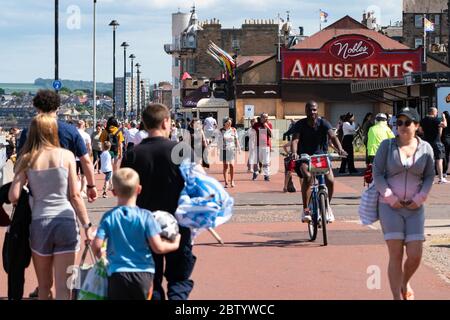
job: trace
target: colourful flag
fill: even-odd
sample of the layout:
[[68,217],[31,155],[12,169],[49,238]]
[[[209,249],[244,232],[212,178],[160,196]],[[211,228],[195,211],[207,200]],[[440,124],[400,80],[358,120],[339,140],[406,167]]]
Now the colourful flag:
[[328,15],[329,14],[321,10],[320,11],[320,18],[321,22],[326,23],[327,21]]
[[424,18],[424,24],[425,32],[431,32],[435,31],[435,28],[434,23],[433,23],[429,20],[426,18]]

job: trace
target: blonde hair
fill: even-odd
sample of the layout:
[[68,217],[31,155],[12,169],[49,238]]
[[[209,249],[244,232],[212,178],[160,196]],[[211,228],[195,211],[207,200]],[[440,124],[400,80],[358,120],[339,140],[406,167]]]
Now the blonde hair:
[[15,173],[19,173],[33,167],[33,166],[44,147],[54,147],[59,148],[60,144],[58,134],[58,127],[56,119],[48,114],[43,113],[37,115],[32,119],[24,146],[20,152],[18,161],[15,169]]
[[129,198],[133,197],[136,193],[136,188],[140,183],[139,175],[136,171],[130,168],[122,168],[118,170],[113,174],[112,181],[115,193],[120,197]]

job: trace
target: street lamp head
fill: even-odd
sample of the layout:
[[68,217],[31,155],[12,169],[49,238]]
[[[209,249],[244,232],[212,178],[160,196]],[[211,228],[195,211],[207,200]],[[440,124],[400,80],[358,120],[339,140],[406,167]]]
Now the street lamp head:
[[120,46],[125,48],[129,46],[130,45],[126,42],[124,42],[121,44],[122,45]]
[[115,29],[118,25],[119,27],[119,24],[116,20],[112,20],[109,24],[109,26],[111,26]]
[[133,54],[132,54],[128,57],[131,59],[135,59],[137,57]]
[[137,63],[134,65],[138,68],[142,66],[138,63]]

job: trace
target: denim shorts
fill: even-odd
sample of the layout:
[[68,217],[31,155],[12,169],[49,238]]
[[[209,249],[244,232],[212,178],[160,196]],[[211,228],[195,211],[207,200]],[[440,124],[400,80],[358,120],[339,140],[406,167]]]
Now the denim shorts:
[[105,181],[109,181],[111,179],[112,175],[112,171],[108,171],[110,172],[104,172],[105,177]]
[[72,253],[80,251],[80,235],[78,225],[75,219],[55,218],[44,218],[42,219],[32,220],[30,227],[30,245],[33,252],[41,256],[52,256],[56,254]]

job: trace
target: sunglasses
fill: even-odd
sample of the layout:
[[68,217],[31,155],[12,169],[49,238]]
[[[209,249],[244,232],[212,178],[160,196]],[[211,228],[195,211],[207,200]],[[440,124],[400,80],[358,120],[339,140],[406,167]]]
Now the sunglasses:
[[414,121],[408,120],[404,121],[400,120],[397,120],[396,123],[397,127],[400,127],[404,125],[407,127],[409,127],[413,122]]

